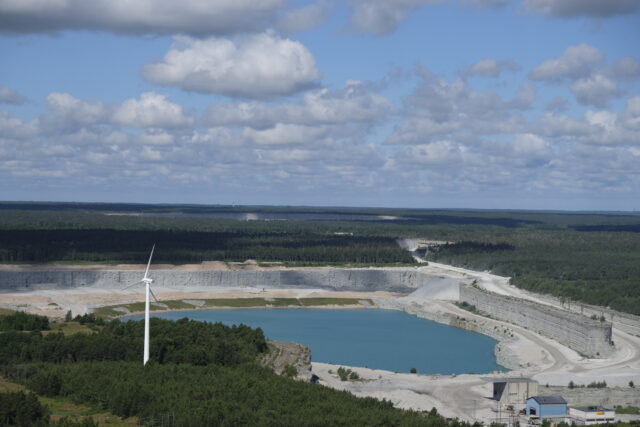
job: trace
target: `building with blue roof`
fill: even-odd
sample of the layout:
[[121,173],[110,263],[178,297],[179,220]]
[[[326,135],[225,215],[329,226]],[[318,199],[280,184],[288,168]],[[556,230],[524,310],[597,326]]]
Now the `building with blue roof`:
[[526,416],[536,416],[541,418],[548,417],[562,417],[567,415],[567,401],[561,396],[534,396],[527,399],[526,404]]

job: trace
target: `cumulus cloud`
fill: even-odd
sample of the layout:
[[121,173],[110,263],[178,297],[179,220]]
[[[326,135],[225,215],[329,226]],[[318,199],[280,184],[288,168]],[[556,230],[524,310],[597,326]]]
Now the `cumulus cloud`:
[[447,0],[349,0],[353,13],[351,19],[351,23],[356,30],[363,32],[378,35],[388,34],[394,31],[406,17],[410,13],[422,5],[439,3]]
[[[383,35],[391,33],[395,31],[409,14],[422,6],[455,1],[453,0],[348,0],[352,10],[351,25],[356,31],[378,35]],[[458,2],[485,9],[502,7],[508,4],[508,0],[457,0]]]
[[616,84],[610,79],[600,74],[597,74],[589,77],[576,80],[571,86],[571,90],[580,104],[587,105],[591,105],[602,108],[606,107],[609,103],[610,99],[620,94],[620,92]]
[[257,130],[250,128],[243,129],[242,135],[249,143],[260,145],[312,145],[319,144],[330,134],[328,129],[324,127],[299,125],[295,124],[286,124],[278,123],[272,128]]
[[136,128],[176,128],[188,126],[194,124],[194,119],[183,111],[182,107],[169,101],[165,96],[154,92],[142,93],[139,99],[128,99],[119,105],[108,104],[100,101],[89,101],[76,98],[69,94],[55,92],[48,95],[46,99],[48,113],[43,115],[38,119],[40,127],[54,133],[66,133],[75,132],[86,128],[113,125]]
[[505,61],[498,61],[494,59],[483,59],[470,66],[465,72],[466,75],[474,76],[493,77],[499,77],[502,72],[507,71],[516,71],[520,68],[518,64],[511,60]]
[[327,1],[323,0],[313,3],[299,9],[295,9],[285,12],[278,20],[275,27],[280,31],[286,34],[295,33],[316,28],[325,21],[333,10],[333,4]]
[[167,100],[166,96],[153,92],[146,92],[141,94],[140,99],[129,99],[116,109],[113,115],[113,121],[120,125],[138,128],[157,127],[161,128],[182,127],[187,126],[193,123],[193,118],[184,114],[182,107]]
[[178,2],[171,0],[148,0],[144,1],[114,0],[57,0],[53,1],[35,0],[0,0],[0,32],[21,34],[26,33],[54,32],[66,30],[96,30],[128,34],[154,34],[165,35],[179,33],[201,36],[212,35],[221,35],[263,29],[270,25],[278,11],[284,7],[284,0],[185,0]]
[[640,10],[640,3],[635,0],[532,0],[524,0],[524,6],[528,11],[553,17],[566,19],[579,17],[608,18],[617,15],[621,15],[635,13]]
[[511,133],[518,131],[523,125],[523,119],[518,110],[529,106],[535,97],[535,89],[529,85],[524,85],[513,100],[503,100],[495,92],[480,92],[472,89],[462,80],[447,81],[427,72],[423,72],[423,80],[405,100],[402,113],[404,119],[389,136],[387,142],[394,144],[420,144],[443,138],[457,141],[475,139],[480,135]]
[[585,43],[568,47],[559,57],[545,61],[532,70],[530,74],[530,79],[537,80],[556,81],[567,78],[572,79],[580,78],[590,75],[596,67],[600,65],[604,60],[604,54],[598,49]]
[[612,66],[611,71],[612,76],[616,78],[623,79],[633,79],[640,78],[640,61],[628,56],[626,56],[616,61]]
[[382,119],[389,113],[392,108],[391,102],[381,95],[371,91],[366,85],[358,82],[348,82],[344,88],[332,91],[325,88],[306,92],[299,102],[274,106],[260,102],[252,102],[235,104],[217,105],[207,111],[205,119],[210,125],[239,125],[260,128],[272,127],[277,123],[306,124],[371,123]]
[[102,123],[109,121],[112,111],[112,107],[100,101],[94,102],[84,100],[76,98],[69,94],[55,92],[48,95],[46,99],[47,106],[50,114],[43,118],[43,124],[51,128],[72,128]]
[[28,100],[24,96],[12,89],[8,87],[0,87],[0,103],[10,104],[17,105],[25,103]]
[[316,85],[321,76],[312,54],[299,42],[281,38],[271,34],[266,33],[240,37],[236,43],[227,39],[214,38],[200,40],[182,36],[176,37],[174,45],[160,62],[146,65],[143,70],[143,76],[151,82],[161,85],[176,86],[188,91],[220,94],[234,97],[255,98],[270,98],[289,95]]

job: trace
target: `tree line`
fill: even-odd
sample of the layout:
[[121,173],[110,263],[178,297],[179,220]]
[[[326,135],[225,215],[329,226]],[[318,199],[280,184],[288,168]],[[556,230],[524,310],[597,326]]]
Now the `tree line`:
[[0,230],[0,262],[42,262],[65,261],[120,262],[146,262],[150,248],[154,243],[158,249],[155,260],[159,262],[180,263],[200,262],[210,260],[241,261],[252,259],[264,261],[344,263],[414,263],[412,257],[398,246],[393,238],[381,236],[358,236],[299,232],[284,233],[243,231],[227,232],[205,232],[174,230],[125,230],[91,229],[85,230],[65,229],[59,230]]

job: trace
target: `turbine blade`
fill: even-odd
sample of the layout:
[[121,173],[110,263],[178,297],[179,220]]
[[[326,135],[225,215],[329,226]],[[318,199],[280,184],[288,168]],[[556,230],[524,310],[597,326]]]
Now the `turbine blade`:
[[156,303],[159,303],[159,300],[158,299],[152,290],[149,287],[149,291],[151,295]]
[[152,248],[152,249],[148,263],[147,268],[146,268],[144,277],[145,279],[148,278],[148,273],[150,266],[153,254],[155,247],[155,243]]
[[141,279],[140,281],[135,282],[121,289],[121,291],[123,291],[132,287],[140,283],[143,283]]

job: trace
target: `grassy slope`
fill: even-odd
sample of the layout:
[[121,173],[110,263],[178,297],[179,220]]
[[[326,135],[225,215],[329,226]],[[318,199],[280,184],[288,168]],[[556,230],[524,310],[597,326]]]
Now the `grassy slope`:
[[[337,305],[359,305],[361,300],[371,303],[371,299],[341,298],[271,298],[267,299],[263,298],[238,298],[236,299],[205,299],[202,306],[193,305],[180,300],[170,300],[161,302],[164,306],[153,304],[150,307],[152,311],[160,311],[181,309],[194,310],[201,308],[215,307],[218,308],[249,308],[272,307],[303,307]],[[110,318],[123,315],[123,311],[115,310],[118,308],[124,308],[133,313],[144,311],[144,303],[132,303],[95,308],[94,312],[97,316],[105,318]]]

